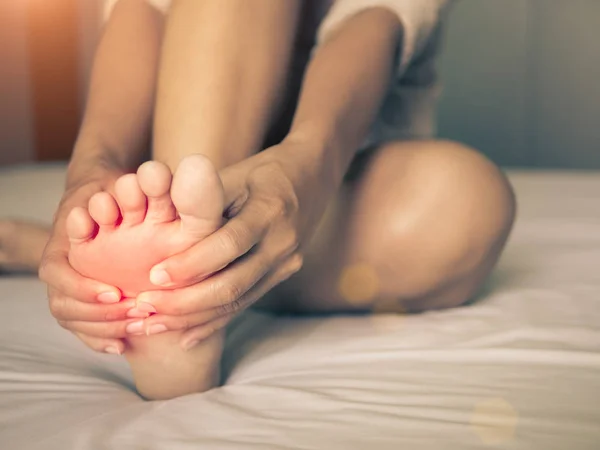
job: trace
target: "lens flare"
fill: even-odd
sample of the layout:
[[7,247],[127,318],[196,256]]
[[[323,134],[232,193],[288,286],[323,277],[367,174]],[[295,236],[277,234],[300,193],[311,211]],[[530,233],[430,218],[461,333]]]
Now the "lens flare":
[[343,299],[353,304],[358,305],[367,304],[375,299],[379,292],[380,288],[379,278],[375,270],[371,265],[363,263],[359,263],[348,266],[343,270],[339,279],[338,290]]
[[515,408],[505,400],[501,398],[489,398],[476,404],[473,411],[470,424],[472,429],[486,445],[497,445],[505,443],[511,440],[514,436],[518,420],[518,414]]

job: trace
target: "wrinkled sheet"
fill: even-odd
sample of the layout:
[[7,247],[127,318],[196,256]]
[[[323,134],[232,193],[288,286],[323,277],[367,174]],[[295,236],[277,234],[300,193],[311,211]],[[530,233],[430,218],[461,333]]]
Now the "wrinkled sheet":
[[[249,312],[231,326],[224,359],[225,385],[209,392],[161,402],[143,402],[133,390],[131,374],[123,358],[94,353],[54,322],[47,309],[45,287],[34,278],[0,278],[0,447],[4,449],[327,449],[485,449],[600,449],[600,172],[509,172],[519,200],[519,218],[508,247],[480,298],[470,306],[415,316],[384,315],[375,317],[285,318]],[[48,221],[61,193],[62,166],[0,171],[0,216],[16,215]]]

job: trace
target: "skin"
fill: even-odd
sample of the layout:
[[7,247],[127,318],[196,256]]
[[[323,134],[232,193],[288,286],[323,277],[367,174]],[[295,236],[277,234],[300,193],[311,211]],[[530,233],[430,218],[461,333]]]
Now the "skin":
[[[153,160],[165,163],[174,172],[185,155],[200,153],[209,158],[218,171],[240,161],[260,150],[271,121],[282,105],[296,27],[300,12],[300,1],[277,2],[258,0],[251,3],[235,0],[202,2],[185,0],[173,3],[165,29],[159,72],[153,130]],[[174,387],[188,384],[175,380],[155,379],[158,373],[175,372],[155,359],[157,349],[164,349],[163,354],[178,354],[177,361],[190,360],[203,361],[206,366],[218,366],[224,333],[207,333],[205,328],[202,339],[211,334],[211,340],[193,348],[193,355],[179,355],[178,351],[191,349],[180,345],[183,330],[151,336],[129,337],[126,355],[137,374],[137,386],[142,388],[146,397],[169,397],[186,392],[174,391]],[[210,387],[214,382],[214,369],[207,378],[191,362],[188,370],[183,363],[178,372],[188,379],[196,379],[191,385]],[[227,324],[225,318],[215,315],[209,329]],[[195,318],[206,322],[206,308],[197,311]],[[128,314],[144,318],[140,311],[134,310]],[[141,327],[147,330],[152,328],[139,321]]]
[[[126,0],[119,3],[105,29],[96,54],[85,115],[69,166],[65,192],[56,213],[50,236],[39,267],[40,278],[48,283],[49,307],[61,325],[69,329],[68,318],[94,317],[94,321],[124,318],[126,314],[118,300],[120,293],[115,287],[82,276],[72,268],[68,261],[69,243],[66,227],[66,218],[72,209],[78,207],[87,208],[89,200],[95,193],[112,190],[118,177],[137,168],[145,159],[150,135],[153,105],[155,101],[155,89],[158,72],[159,47],[162,40],[164,21],[156,11],[143,1]],[[95,350],[122,354],[126,346],[122,340],[106,338],[72,330],[86,345]],[[102,303],[101,294],[113,294],[113,300],[107,300],[105,295]]]
[[[173,176],[167,166],[156,161],[149,161],[141,165],[136,174],[126,174],[115,181],[114,196],[107,192],[96,193],[90,199],[88,208],[73,208],[67,219],[67,233],[70,240],[69,263],[80,274],[117,286],[123,294],[123,302],[128,302],[142,292],[152,288],[148,275],[150,267],[170,255],[183,251],[218,229],[223,221],[223,188],[217,173],[208,159],[200,155],[192,155],[184,159]],[[186,353],[177,344],[179,332],[164,333],[166,327],[160,324],[147,328],[142,320],[154,311],[138,307],[136,314],[127,313],[132,318],[126,326],[127,335],[125,356],[130,364],[139,393],[148,399],[170,398],[192,392],[204,391],[218,383],[221,342],[217,332],[203,344]],[[71,321],[71,329],[84,332],[90,327],[87,322]],[[103,332],[103,323],[95,323],[95,332]],[[210,321],[210,311],[205,311],[205,320]]]
[[[210,355],[220,346],[206,341],[207,336],[218,335],[232,315],[261,299],[260,307],[276,310],[304,312],[319,311],[374,310],[383,302],[396,310],[410,311],[457,306],[472,297],[497,260],[512,225],[515,201],[508,183],[496,167],[476,152],[454,143],[435,141],[385,143],[355,161],[355,155],[379,107],[391,80],[395,50],[402,37],[402,25],[392,13],[382,8],[371,8],[349,19],[316,53],[306,73],[292,126],[281,143],[257,154],[285,98],[276,95],[285,81],[291,38],[267,23],[283,23],[285,30],[294,30],[299,16],[295,6],[267,13],[267,8],[234,8],[235,0],[225,3],[231,7],[214,8],[214,2],[180,1],[170,17],[166,36],[160,76],[156,70],[163,25],[161,16],[141,1],[121,0],[100,44],[86,117],[69,169],[67,189],[41,262],[40,275],[49,285],[50,308],[60,324],[76,333],[90,347],[100,351],[124,352],[128,311],[122,303],[100,304],[98,294],[109,292],[120,294],[113,287],[79,275],[68,263],[69,242],[64,230],[66,216],[74,206],[86,207],[91,196],[102,190],[111,191],[117,178],[143,160],[150,129],[154,129],[154,158],[172,167],[185,155],[200,151],[215,164],[222,179],[229,221],[212,235],[156,266],[150,277],[163,269],[170,278],[165,289],[139,294],[137,303],[150,303],[159,313],[145,319],[146,326],[163,324],[183,349],[204,347]],[[349,298],[339,284],[349,267],[366,267],[377,288],[363,298]],[[249,46],[248,52],[239,52],[239,26],[255,23],[262,26],[244,30],[266,48]],[[192,43],[182,46],[180,30],[196,24]],[[213,85],[220,95],[199,94],[217,73],[222,83]],[[213,309],[217,315],[212,322],[200,321],[201,313]],[[234,76],[255,64],[247,79]],[[256,249],[239,263],[229,264],[252,248]],[[207,42],[221,42],[218,53]],[[200,79],[197,90],[188,83]],[[354,161],[352,176],[344,178]],[[150,124],[156,101],[155,124]],[[158,97],[153,97],[158,78]],[[241,99],[238,109],[232,98]],[[178,72],[185,82],[177,83]]]

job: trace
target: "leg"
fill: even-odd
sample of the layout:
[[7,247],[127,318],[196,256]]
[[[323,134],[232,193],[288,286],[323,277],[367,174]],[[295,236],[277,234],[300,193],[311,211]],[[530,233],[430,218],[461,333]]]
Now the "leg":
[[182,0],[174,3],[170,11],[164,38],[157,92],[153,138],[154,143],[153,158],[165,163],[174,169],[181,158],[194,153],[200,153],[208,157],[219,170],[242,160],[259,151],[269,129],[289,95],[288,74],[301,3],[297,0],[274,2],[270,0],[254,0],[250,3],[245,0],[224,1],[220,0]]
[[[170,13],[164,39],[155,113],[153,159],[166,163],[173,171],[182,158],[192,153],[200,153],[209,158],[219,170],[244,159],[259,151],[276,114],[284,102],[287,73],[300,5],[300,1],[273,2],[269,0],[254,0],[250,7],[246,1],[223,2],[219,0],[204,1],[184,0],[174,5]],[[177,343],[183,332],[171,332],[135,340],[135,358],[129,357],[130,363],[143,382],[145,395],[154,398],[162,398],[210,388],[215,384],[225,332],[220,330],[185,354]],[[168,363],[155,357],[157,347],[170,356]],[[169,381],[179,387],[165,389]],[[194,380],[209,380],[200,384]],[[185,376],[177,376],[178,369]]]
[[331,206],[307,252],[304,269],[271,292],[258,306],[279,311],[342,311],[346,310],[415,312],[431,309],[458,306],[473,296],[495,264],[510,232],[515,212],[515,202],[511,188],[502,173],[489,161],[475,152],[455,143],[435,141],[387,143],[368,155],[359,157],[354,171]]

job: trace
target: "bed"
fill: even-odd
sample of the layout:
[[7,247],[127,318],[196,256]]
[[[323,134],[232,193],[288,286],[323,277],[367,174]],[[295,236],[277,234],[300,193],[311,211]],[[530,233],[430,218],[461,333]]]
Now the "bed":
[[[25,449],[329,449],[333,450],[378,449],[600,449],[600,172],[508,172],[519,199],[519,220],[501,262],[474,304],[456,309],[413,316],[385,315],[372,317],[284,318],[249,311],[230,327],[224,361],[226,385],[208,392],[160,402],[144,402],[135,394],[129,369],[122,358],[94,353],[56,324],[48,311],[44,286],[33,277],[0,277],[0,449]],[[48,221],[58,201],[64,175],[63,165],[6,169],[0,171],[0,214]]]

